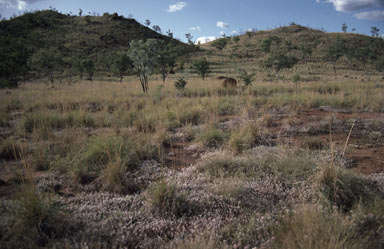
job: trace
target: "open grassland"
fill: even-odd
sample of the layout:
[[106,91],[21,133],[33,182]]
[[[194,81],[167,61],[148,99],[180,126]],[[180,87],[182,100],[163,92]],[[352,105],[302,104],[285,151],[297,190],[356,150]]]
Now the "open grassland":
[[184,74],[188,82],[185,90],[174,90],[175,76],[164,82],[155,78],[151,80],[149,93],[144,95],[138,81],[128,77],[123,83],[105,82],[57,84],[52,88],[44,84],[25,84],[16,89],[0,91],[1,104],[0,109],[0,248],[41,247],[76,248],[345,248],[380,248],[384,246],[384,83],[381,75],[358,75],[354,78],[341,76],[330,81],[325,75],[318,81],[306,81],[295,84],[284,78],[278,82],[266,82],[261,74],[250,87],[223,89],[220,81],[213,76],[203,80]]

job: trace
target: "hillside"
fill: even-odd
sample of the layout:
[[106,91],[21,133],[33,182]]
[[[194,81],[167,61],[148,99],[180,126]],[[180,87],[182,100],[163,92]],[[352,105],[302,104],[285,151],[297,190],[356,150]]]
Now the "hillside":
[[[243,35],[232,37],[227,37],[208,43],[201,45],[202,51],[196,56],[204,56],[213,63],[213,72],[220,74],[234,75],[237,69],[241,68],[253,71],[257,71],[259,76],[261,74],[263,79],[267,80],[274,75],[273,70],[269,70],[265,67],[265,63],[274,53],[279,52],[283,53],[298,60],[296,64],[289,70],[280,70],[282,75],[286,74],[289,75],[295,72],[308,75],[309,80],[315,80],[318,76],[331,75],[335,74],[334,70],[336,68],[338,74],[349,74],[352,72],[360,74],[373,73],[384,69],[382,67],[384,55],[384,39],[351,33],[328,33],[294,24],[289,26],[266,31],[262,31],[248,32]],[[335,68],[333,63],[336,58]]]
[[[1,47],[0,51],[2,58],[9,58],[1,63],[2,76],[8,73],[20,77],[20,71],[28,66],[28,60],[32,55],[40,50],[54,50],[69,65],[73,59],[90,59],[95,63],[98,72],[109,71],[106,62],[113,53],[121,51],[126,51],[129,47],[129,43],[133,40],[140,40],[155,39],[162,40],[167,44],[172,44],[179,47],[183,51],[189,50],[189,46],[168,36],[160,34],[142,25],[133,19],[123,17],[116,14],[110,14],[106,13],[102,16],[75,16],[65,15],[52,10],[45,10],[26,14],[12,19],[0,22],[0,43]],[[16,65],[19,72],[11,72]]]

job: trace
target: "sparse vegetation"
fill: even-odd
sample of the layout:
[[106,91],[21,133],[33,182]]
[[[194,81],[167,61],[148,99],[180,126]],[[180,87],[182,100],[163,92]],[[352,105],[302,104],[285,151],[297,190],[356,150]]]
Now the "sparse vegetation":
[[[64,15],[53,10],[30,13],[0,22],[0,78],[0,99],[0,248],[40,247],[45,248],[369,248],[383,248],[383,179],[382,159],[384,154],[383,121],[384,101],[382,63],[384,44],[382,39],[345,32],[336,34],[328,33],[294,24],[267,31],[252,31],[235,37],[218,39],[215,43],[193,45],[192,34],[187,34],[188,45],[173,39],[173,34],[168,28],[167,37],[150,29],[150,20],[144,28],[133,19],[114,14],[94,15],[79,12],[83,16]],[[228,87],[222,81],[229,78],[241,82],[243,87]],[[38,62],[43,57],[61,60],[54,66]],[[55,88],[43,84],[53,71]]]

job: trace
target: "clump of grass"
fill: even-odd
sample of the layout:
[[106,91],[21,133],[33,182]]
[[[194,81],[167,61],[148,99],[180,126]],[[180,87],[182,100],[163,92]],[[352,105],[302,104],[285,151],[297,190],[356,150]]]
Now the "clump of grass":
[[353,206],[360,202],[368,201],[371,195],[369,189],[372,184],[366,180],[349,171],[345,170],[339,168],[334,165],[328,165],[323,168],[319,173],[318,178],[318,185],[322,193],[331,204],[336,206],[343,211],[347,211],[351,210]]
[[166,111],[168,112],[165,112],[164,122],[163,126],[169,131],[171,131],[179,127],[180,127],[180,122],[177,117],[176,113],[171,111]]
[[182,216],[188,212],[189,206],[185,197],[180,193],[175,184],[169,183],[164,180],[160,180],[160,181],[153,184],[149,187],[148,194],[148,200],[153,210],[160,215],[165,216],[178,217]]
[[256,248],[260,247],[261,240],[265,240],[268,235],[266,231],[263,231],[256,221],[255,217],[248,217],[250,218],[246,221],[232,223],[225,226],[219,231],[219,240],[230,246],[227,248]]
[[9,127],[10,125],[10,121],[13,119],[11,114],[4,112],[0,112],[0,127]]
[[142,113],[135,121],[135,126],[139,132],[150,133],[151,133],[155,132],[159,122],[158,123],[158,118],[155,114],[151,113]]
[[187,108],[181,108],[183,109],[179,111],[178,115],[180,124],[181,124],[184,126],[189,124],[194,125],[199,125],[204,119],[204,112],[202,108],[200,107],[191,107],[191,106]]
[[268,160],[266,157],[265,162],[258,161],[253,158],[248,156],[236,157],[229,155],[224,154],[220,154],[205,160],[200,164],[198,168],[200,172],[205,172],[213,177],[256,177],[268,172],[268,168],[263,166],[267,165]]
[[16,140],[9,138],[5,139],[1,139],[0,142],[0,158],[2,159],[9,160],[13,160],[20,159],[22,155],[22,154],[26,152],[26,146],[22,144],[17,142]]
[[232,133],[228,142],[228,145],[229,149],[237,154],[239,154],[246,150],[250,149],[255,146],[263,143],[264,139],[263,140],[264,135],[260,126],[256,123],[252,122],[253,123],[248,124],[237,130]]
[[205,146],[210,147],[217,148],[221,146],[227,138],[227,134],[221,130],[214,127],[209,127],[205,129],[200,133],[199,134],[196,139],[200,142]]
[[62,129],[66,127],[78,126],[85,127],[94,127],[96,126],[95,122],[93,118],[87,114],[83,112],[72,112],[61,114],[54,112],[33,112],[35,113],[30,113],[26,115],[22,121],[22,125],[27,132],[32,132],[36,130],[47,131],[53,130]]
[[173,244],[168,248],[172,249],[201,249],[226,248],[224,245],[220,244],[215,237],[211,236],[200,236],[200,237],[192,239],[184,239],[184,240],[177,243]]
[[101,171],[109,164],[111,163],[111,172],[119,169],[114,167],[114,163],[121,163],[124,168],[128,171],[133,171],[138,168],[143,160],[154,159],[159,159],[158,149],[155,144],[151,143],[147,137],[142,135],[140,136],[123,137],[109,136],[101,136],[93,138],[80,153],[72,170],[72,173],[75,181],[85,184],[91,182],[95,179],[100,176]]
[[320,210],[319,207],[305,207],[292,214],[283,218],[273,230],[275,237],[275,248],[323,248],[321,249],[334,248],[348,249],[359,248],[370,248],[367,239],[363,237],[357,236],[353,228],[352,220],[345,216],[337,212]]
[[236,113],[238,111],[234,102],[224,98],[219,100],[217,108],[217,111],[219,115],[232,115]]
[[18,244],[12,246],[31,247],[45,247],[52,240],[63,237],[68,232],[69,224],[67,224],[68,212],[59,204],[52,199],[50,195],[38,192],[35,185],[27,183],[21,186],[21,190],[18,195],[16,205],[11,214],[12,219],[14,223],[12,227],[10,227],[9,234],[11,238],[10,242]]
[[288,180],[301,179],[305,177],[316,168],[315,163],[305,157],[301,153],[297,152],[295,153],[289,153],[283,157],[276,160],[272,165],[278,175]]
[[102,190],[114,193],[123,194],[131,194],[136,192],[140,189],[134,182],[132,178],[128,176],[126,167],[123,162],[120,162],[121,158],[117,156],[118,159],[115,161],[109,161],[107,165],[101,172],[100,178],[99,178],[102,185],[101,188]]
[[216,194],[230,198],[235,198],[237,197],[245,190],[243,182],[238,178],[234,178],[231,177],[227,178],[223,178],[219,183],[215,184],[214,188],[211,190]]
[[369,248],[379,248],[383,247],[384,237],[384,200],[382,195],[375,195],[372,199],[365,203],[359,203],[353,211],[353,217],[355,220],[355,224],[356,236],[362,237],[366,237],[369,242]]
[[301,145],[301,147],[311,150],[322,150],[327,148],[327,146],[322,140],[318,138],[308,137],[309,138],[305,138]]

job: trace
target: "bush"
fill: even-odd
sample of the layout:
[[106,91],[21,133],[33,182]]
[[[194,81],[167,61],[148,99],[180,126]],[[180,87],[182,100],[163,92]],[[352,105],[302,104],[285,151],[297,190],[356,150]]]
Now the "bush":
[[211,45],[212,46],[220,50],[224,49],[226,46],[228,42],[228,39],[226,38],[219,38],[221,39],[217,39],[212,42]]
[[292,75],[292,82],[296,84],[301,80],[301,78],[300,74],[296,73]]
[[180,217],[188,212],[188,204],[184,196],[179,193],[176,185],[168,183],[164,180],[155,183],[149,187],[148,196],[150,204],[154,211],[163,216]]
[[14,88],[18,87],[18,82],[16,80],[12,80],[1,78],[0,79],[0,89],[3,88]]
[[174,85],[176,89],[177,90],[179,91],[183,91],[184,90],[186,85],[187,85],[187,81],[183,78],[185,77],[180,77],[175,81]]
[[243,81],[245,86],[247,87],[252,84],[253,81],[256,75],[256,74],[257,73],[253,72],[249,74],[246,70],[242,69],[239,69],[239,76],[242,81]]

